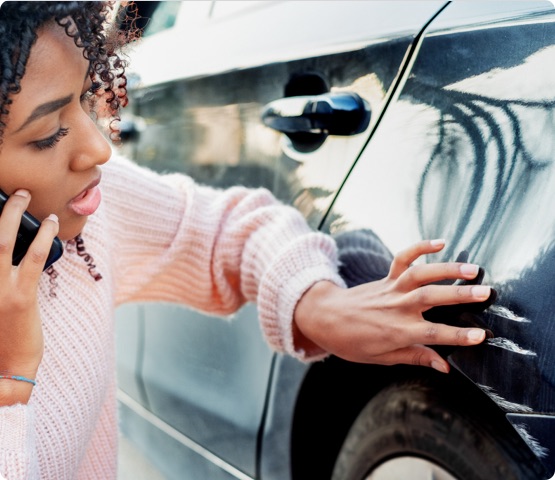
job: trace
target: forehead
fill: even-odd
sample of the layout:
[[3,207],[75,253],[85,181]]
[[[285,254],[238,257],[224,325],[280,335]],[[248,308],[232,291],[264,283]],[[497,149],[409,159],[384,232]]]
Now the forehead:
[[75,45],[74,39],[67,35],[64,28],[55,23],[49,23],[38,30],[37,35],[37,40],[33,46],[27,63],[26,72],[24,77],[24,81],[30,77],[37,75],[41,76],[50,74],[54,77],[59,76],[68,76],[79,72],[88,67],[88,62],[83,56],[83,50]]
[[10,108],[10,125],[15,117],[26,114],[21,110],[30,111],[38,104],[66,96],[82,85],[88,72],[89,63],[83,56],[83,50],[75,45],[74,40],[66,34],[64,29],[56,24],[50,24],[41,28],[38,32],[37,40],[31,50],[24,75],[21,81],[21,89],[19,93],[13,96],[13,102]]

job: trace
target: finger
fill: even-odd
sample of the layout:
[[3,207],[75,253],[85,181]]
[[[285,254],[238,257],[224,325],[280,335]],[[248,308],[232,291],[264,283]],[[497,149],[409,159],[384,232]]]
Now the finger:
[[492,293],[491,286],[475,285],[426,285],[415,289],[406,294],[404,301],[409,305],[414,305],[422,312],[436,306],[452,305],[464,303],[473,303],[486,301]]
[[465,346],[472,346],[482,343],[486,337],[486,331],[480,328],[465,328],[455,327],[443,324],[424,321],[407,328],[405,332],[407,336],[406,340],[406,344],[440,345]]
[[54,238],[58,233],[59,227],[57,215],[52,214],[45,219],[41,224],[36,236],[22,260],[19,269],[22,288],[30,287],[36,284],[42,272],[50,251]]
[[448,373],[450,369],[448,362],[443,359],[439,354],[432,349],[422,345],[413,345],[408,347],[403,348],[390,352],[372,357],[371,363],[383,365],[392,365],[403,364],[430,367],[442,373]]
[[422,255],[439,252],[445,245],[445,240],[441,239],[434,240],[428,240],[419,242],[400,252],[395,256],[391,265],[389,274],[389,278],[396,279],[411,266],[412,263]]
[[462,263],[453,263],[438,263],[418,265],[412,266],[400,275],[398,279],[398,285],[400,289],[408,291],[424,285],[448,279],[459,279],[470,280],[475,278],[479,272],[479,266],[474,264]]
[[29,204],[30,200],[30,195],[28,191],[24,190],[18,190],[9,197],[2,210],[0,217],[0,267],[4,269],[12,267],[12,256],[15,243],[22,216]]

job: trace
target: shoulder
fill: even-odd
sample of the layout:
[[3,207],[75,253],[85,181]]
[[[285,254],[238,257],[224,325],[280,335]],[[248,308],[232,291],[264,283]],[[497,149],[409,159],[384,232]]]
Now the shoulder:
[[129,228],[138,226],[147,227],[153,224],[157,224],[163,220],[170,223],[182,217],[187,204],[187,197],[194,188],[194,182],[188,177],[178,174],[164,175],[136,164],[133,161],[115,154],[102,168],[101,190],[102,194],[102,207],[100,212],[111,229],[127,235]]
[[145,167],[141,167],[129,159],[120,155],[114,154],[107,163],[102,166],[102,183],[105,185],[120,184],[124,181],[139,181],[142,179],[149,179],[153,180],[160,175],[159,174]]

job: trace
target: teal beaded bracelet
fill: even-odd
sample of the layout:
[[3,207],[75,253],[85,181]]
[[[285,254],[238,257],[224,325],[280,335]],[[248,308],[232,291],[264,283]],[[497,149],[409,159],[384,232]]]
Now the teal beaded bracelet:
[[0,379],[8,379],[26,382],[29,383],[31,383],[33,386],[36,385],[36,381],[22,376],[12,375],[0,375]]

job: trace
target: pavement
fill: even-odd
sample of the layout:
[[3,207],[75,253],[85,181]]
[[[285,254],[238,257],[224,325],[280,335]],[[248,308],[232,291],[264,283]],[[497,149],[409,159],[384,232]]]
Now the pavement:
[[154,467],[151,463],[147,461],[138,449],[125,437],[120,434],[119,443],[118,472],[117,480],[166,480],[166,477]]

